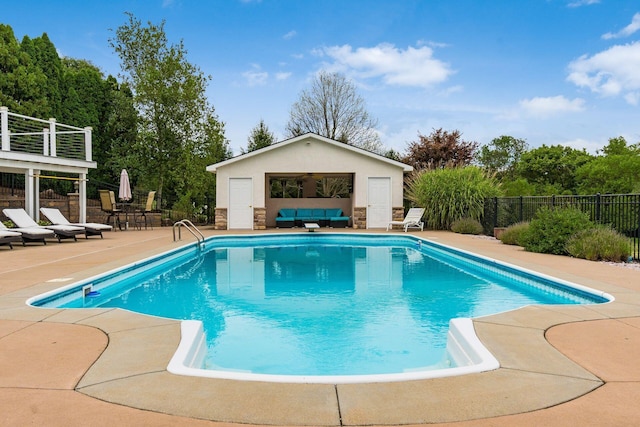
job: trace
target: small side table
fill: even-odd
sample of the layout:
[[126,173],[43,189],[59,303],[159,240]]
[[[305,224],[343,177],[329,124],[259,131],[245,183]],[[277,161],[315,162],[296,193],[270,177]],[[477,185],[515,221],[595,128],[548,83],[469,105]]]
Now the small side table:
[[320,228],[319,224],[315,223],[304,223],[304,227],[310,232],[314,232],[315,230]]

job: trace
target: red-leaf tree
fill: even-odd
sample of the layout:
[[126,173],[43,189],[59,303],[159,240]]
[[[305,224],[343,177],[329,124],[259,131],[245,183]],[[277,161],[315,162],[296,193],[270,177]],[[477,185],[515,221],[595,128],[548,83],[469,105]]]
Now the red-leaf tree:
[[457,130],[450,132],[440,129],[434,129],[430,135],[426,136],[418,133],[419,141],[413,141],[408,144],[407,151],[402,161],[412,166],[416,169],[431,168],[443,168],[446,166],[462,166],[471,164],[479,145],[476,141],[466,141],[462,140],[462,134]]

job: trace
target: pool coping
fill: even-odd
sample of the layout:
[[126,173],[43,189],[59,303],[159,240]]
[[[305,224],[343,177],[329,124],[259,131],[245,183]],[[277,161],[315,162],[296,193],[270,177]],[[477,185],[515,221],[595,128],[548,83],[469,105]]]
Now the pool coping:
[[[572,264],[570,269],[548,267],[549,255],[527,254],[528,261],[518,260],[516,247],[495,254],[505,261],[547,274],[604,291],[615,296],[617,301],[599,306],[532,306],[510,312],[474,319],[476,334],[501,363],[499,370],[457,377],[389,383],[329,385],[307,384],[279,384],[180,377],[167,372],[166,367],[180,339],[180,322],[111,309],[89,309],[82,313],[17,306],[20,301],[48,289],[59,287],[59,283],[41,283],[2,296],[2,319],[26,320],[83,325],[100,329],[108,335],[109,343],[103,353],[88,370],[75,388],[79,392],[105,401],[142,409],[194,418],[230,422],[272,425],[333,425],[414,424],[471,420],[533,411],[567,402],[601,387],[605,382],[558,351],[545,338],[546,331],[554,325],[602,319],[621,319],[639,315],[640,295],[631,285],[638,273],[615,271],[619,267],[598,266],[606,271],[602,278],[586,277],[581,271],[588,261],[561,259],[563,264]],[[465,249],[465,239],[454,235],[424,231],[415,233],[425,238],[448,240],[447,244]],[[630,277],[630,288],[609,283],[605,276],[614,272]],[[89,277],[97,270],[108,271],[108,264],[75,275]],[[176,245],[168,244],[150,251],[158,253]],[[142,362],[136,355],[151,355]],[[110,263],[125,265],[125,259]],[[624,283],[624,279],[613,281]]]

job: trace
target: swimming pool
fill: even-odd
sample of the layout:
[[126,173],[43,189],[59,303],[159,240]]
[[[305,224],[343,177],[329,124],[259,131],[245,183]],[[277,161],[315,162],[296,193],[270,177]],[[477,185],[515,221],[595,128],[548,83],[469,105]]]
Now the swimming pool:
[[[183,323],[183,342],[170,367],[173,372],[209,376],[272,380],[281,376],[287,381],[342,382],[374,377],[378,380],[420,375],[441,376],[443,371],[466,371],[469,364],[479,363],[495,368],[497,362],[482,352],[482,347],[467,344],[475,339],[470,321],[454,320],[448,329],[452,317],[477,317],[534,303],[586,303],[605,302],[610,297],[595,291],[542,277],[509,266],[412,237],[392,235],[313,234],[305,233],[298,235],[236,236],[210,238],[202,251],[192,245],[35,298],[30,304],[47,307],[119,307],[150,314],[181,319],[202,319],[203,323],[190,321]],[[325,352],[334,355],[323,362],[309,361],[307,357]],[[507,281],[519,291],[507,288],[506,294],[497,298],[496,288],[504,288]],[[313,336],[302,346],[301,339],[310,332],[323,329],[323,334]],[[400,364],[382,368],[375,363],[400,360]],[[297,370],[284,372],[281,367],[299,363]],[[251,359],[267,366],[244,365],[244,359]],[[341,260],[349,260],[348,267],[335,267]],[[337,345],[325,351],[324,340]],[[480,296],[472,298],[469,291],[476,288]],[[197,302],[188,308],[181,300]],[[355,312],[361,315],[356,319],[346,316]],[[316,365],[323,363],[327,366],[316,372]]]

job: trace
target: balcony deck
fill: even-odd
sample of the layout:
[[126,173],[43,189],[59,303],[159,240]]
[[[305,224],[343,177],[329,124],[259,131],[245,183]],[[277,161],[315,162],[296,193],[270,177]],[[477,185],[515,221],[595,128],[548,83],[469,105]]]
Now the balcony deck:
[[39,178],[52,172],[69,174],[79,182],[80,204],[80,222],[86,219],[86,176],[89,170],[97,167],[96,162],[92,160],[92,131],[90,127],[80,128],[59,123],[54,119],[44,120],[9,112],[8,108],[3,106],[0,110],[0,172],[25,175],[25,210],[36,219],[39,206]]

